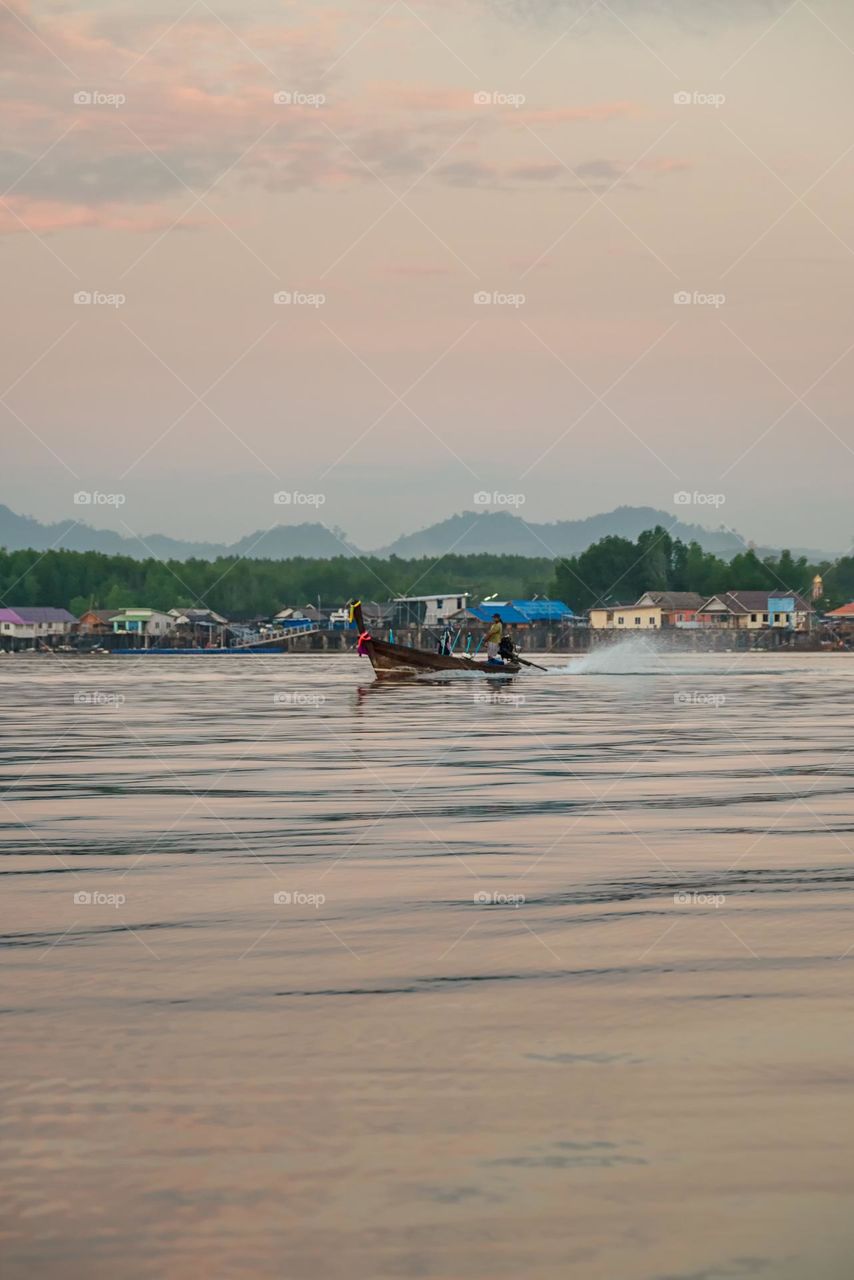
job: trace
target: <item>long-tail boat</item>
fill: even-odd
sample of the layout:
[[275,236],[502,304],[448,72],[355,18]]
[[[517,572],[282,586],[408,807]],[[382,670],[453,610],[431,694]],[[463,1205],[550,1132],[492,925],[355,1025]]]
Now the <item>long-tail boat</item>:
[[458,671],[479,673],[489,677],[515,675],[521,670],[517,661],[480,661],[464,655],[459,656],[399,645],[372,637],[365,624],[360,600],[350,605],[350,616],[358,631],[357,649],[360,655],[368,657],[378,678],[404,677],[429,673]]

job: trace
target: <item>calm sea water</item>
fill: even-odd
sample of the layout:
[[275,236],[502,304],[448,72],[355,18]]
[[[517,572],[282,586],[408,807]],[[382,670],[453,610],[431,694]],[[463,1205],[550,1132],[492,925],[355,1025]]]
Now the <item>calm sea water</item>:
[[854,1033],[854,656],[660,657],[636,645],[511,682],[375,685],[366,662],[340,655],[218,659],[5,659],[0,664],[3,975],[2,1275],[7,1278],[287,1277],[291,1280],[547,1280],[726,1280],[849,1276],[851,1248],[850,1076]]

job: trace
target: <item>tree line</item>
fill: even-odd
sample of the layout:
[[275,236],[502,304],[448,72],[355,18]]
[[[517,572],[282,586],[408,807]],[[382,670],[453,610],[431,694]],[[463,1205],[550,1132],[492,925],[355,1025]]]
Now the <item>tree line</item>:
[[555,594],[581,612],[595,605],[635,602],[645,591],[692,591],[706,597],[729,590],[795,591],[809,599],[813,578],[819,573],[823,580],[823,595],[816,605],[820,609],[833,608],[854,598],[854,556],[845,556],[834,562],[809,563],[805,557],[794,558],[786,549],[777,557],[760,558],[754,550],[746,549],[728,561],[704,550],[695,540],[686,544],[659,526],[640,534],[636,542],[617,536],[607,536],[577,555],[557,562],[555,568]]
[[224,557],[213,560],[143,560],[95,552],[0,550],[0,600],[5,605],[49,605],[68,608],[76,617],[89,608],[119,609],[132,606],[158,609],[208,607],[231,619],[269,617],[283,607],[318,604],[329,608],[355,598],[384,601],[399,595],[468,591],[479,597],[496,592],[523,598],[546,594],[554,578],[554,561],[514,555],[448,555],[439,560],[341,556],[323,560],[304,558],[277,560]]
[[341,556],[323,561],[300,557],[287,560],[248,559],[232,556],[212,560],[141,560],[96,552],[0,550],[0,600],[5,605],[50,605],[67,608],[77,616],[88,608],[152,607],[157,609],[207,607],[234,619],[270,616],[284,606],[316,603],[329,608],[356,597],[384,601],[399,595],[469,591],[474,597],[525,598],[548,595],[582,612],[596,604],[631,603],[647,590],[688,590],[707,596],[728,589],[794,590],[808,595],[814,574],[822,573],[825,593],[818,607],[833,607],[854,597],[854,556],[813,565],[786,552],[763,559],[750,549],[727,561],[707,552],[696,542],[683,543],[659,526],[632,540],[608,535],[576,556],[559,559],[483,553],[415,559]]

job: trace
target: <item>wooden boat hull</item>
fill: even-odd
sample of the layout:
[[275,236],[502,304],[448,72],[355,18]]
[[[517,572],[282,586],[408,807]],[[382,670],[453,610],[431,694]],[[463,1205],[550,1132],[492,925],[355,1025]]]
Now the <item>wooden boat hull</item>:
[[427,672],[471,671],[490,676],[516,674],[521,669],[517,663],[490,664],[463,657],[448,656],[371,639],[363,643],[363,649],[368,655],[378,677],[420,674]]
[[489,677],[515,675],[521,670],[519,664],[512,662],[490,663],[463,656],[445,655],[427,650],[411,648],[372,638],[366,631],[359,602],[353,606],[353,616],[360,633],[360,651],[369,658],[377,677],[381,679],[407,677],[432,673],[459,672],[474,672]]

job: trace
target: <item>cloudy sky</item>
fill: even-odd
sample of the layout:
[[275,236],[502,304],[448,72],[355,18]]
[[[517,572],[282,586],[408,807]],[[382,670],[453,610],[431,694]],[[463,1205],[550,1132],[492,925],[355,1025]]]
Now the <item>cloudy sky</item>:
[[[847,549],[854,535],[854,431],[851,424],[854,149],[854,8],[842,0],[671,0],[204,0],[74,0],[0,0],[4,147],[0,154],[0,227],[7,328],[2,350],[0,502],[48,521],[73,516],[116,529],[220,539],[317,515],[368,547],[466,508],[482,493],[536,521],[585,516],[622,503],[652,505],[713,526],[722,522],[763,543]],[[124,505],[74,505],[77,492],[125,495]]]

